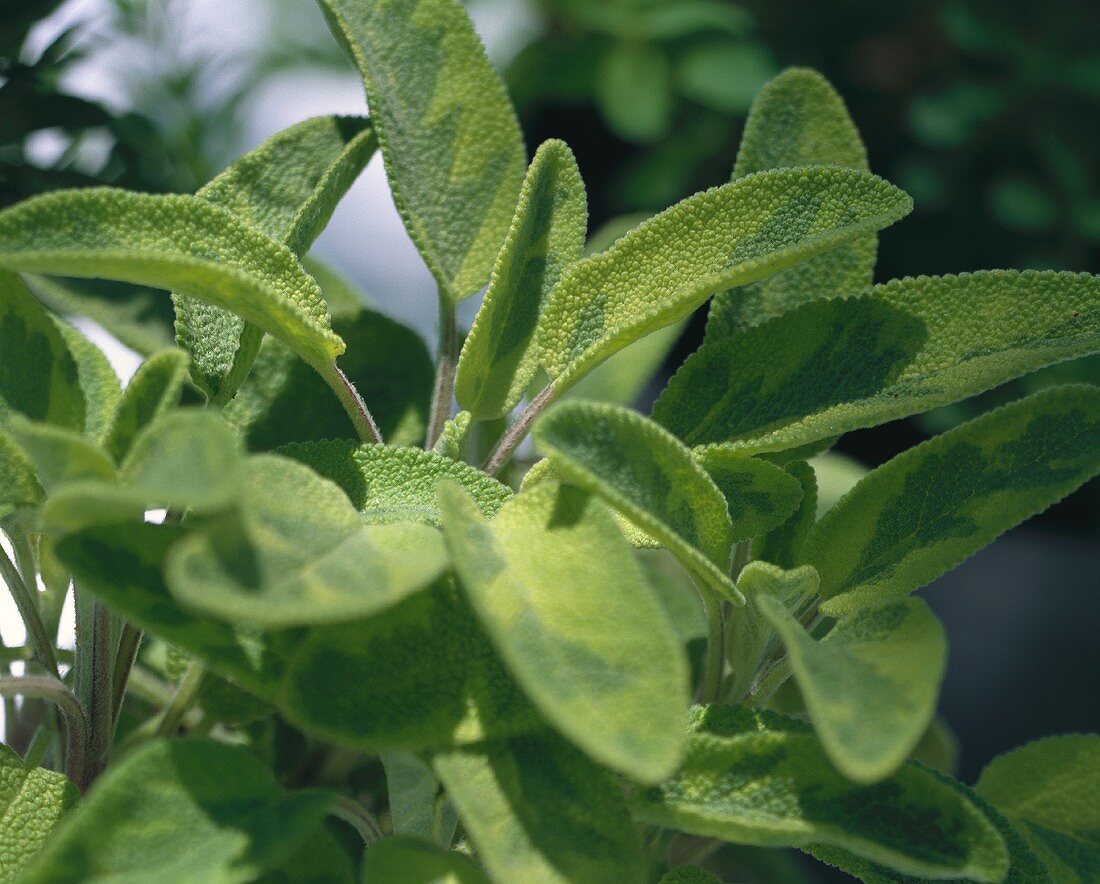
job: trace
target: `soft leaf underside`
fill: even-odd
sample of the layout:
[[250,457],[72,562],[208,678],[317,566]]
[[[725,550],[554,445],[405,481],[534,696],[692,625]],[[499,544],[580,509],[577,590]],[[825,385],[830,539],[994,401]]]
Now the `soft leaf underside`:
[[737,452],[716,447],[698,452],[696,458],[726,499],[733,530],[733,541],[740,541],[758,536],[784,523],[796,510],[802,498],[802,487],[798,480],[782,469],[768,462],[744,456]]
[[[421,524],[366,525],[340,489],[297,462],[271,455],[252,457],[244,468],[237,514],[218,521],[182,541],[169,555],[166,580],[173,594],[187,606],[231,622],[245,622],[268,628],[349,620],[384,610],[438,578],[448,562],[439,532]],[[303,512],[309,513],[308,525],[300,519]]]
[[316,283],[302,268],[291,251],[237,219],[234,215],[195,196],[137,194],[106,187],[44,194],[0,213],[0,265],[15,271],[98,278],[137,283],[182,292],[227,309],[287,343],[312,366],[326,365],[343,350],[343,342],[331,331],[328,312]]
[[394,199],[410,235],[446,296],[456,301],[473,294],[484,285],[511,223],[527,161],[517,120],[501,80],[490,65],[464,8],[455,0],[320,0],[337,40],[348,50],[362,74]]
[[627,811],[617,780],[558,737],[546,732],[501,742],[436,754],[431,761],[478,850],[478,855],[496,881],[538,884],[641,884],[645,879],[645,863],[639,834]]
[[437,494],[439,483],[446,478],[456,481],[468,492],[485,516],[492,516],[513,494],[508,487],[470,466],[437,454],[412,448],[360,444],[355,442],[329,441],[286,446],[279,453],[305,464],[343,489],[357,510],[370,521],[383,522],[410,520],[435,525],[440,523]]
[[136,750],[112,766],[50,840],[27,873],[30,881],[80,881],[147,882],[151,880],[199,882],[241,882],[250,880],[284,860],[320,827],[332,798],[320,790],[285,793],[276,784],[269,770],[247,750],[202,739],[175,742],[157,741]]
[[604,503],[573,487],[545,485],[514,498],[488,524],[459,489],[450,484],[440,489],[447,538],[462,587],[509,671],[550,723],[593,758],[644,782],[657,782],[672,773],[682,754],[688,702],[688,666],[679,641],[632,551]]
[[[842,99],[823,76],[811,70],[794,68],[783,72],[763,87],[750,110],[732,177],[733,181],[751,174],[771,169],[820,164],[868,171],[866,150]],[[855,294],[871,284],[878,242],[873,233],[835,247],[775,275],[738,290],[718,294],[710,306],[707,325],[707,338],[729,336],[777,316],[807,300]]]
[[755,281],[845,241],[884,227],[907,214],[912,203],[903,192],[869,173],[826,167],[810,167],[765,172],[689,197],[625,235],[604,252],[583,260],[566,271],[548,302],[540,329],[540,362],[560,391],[608,356],[649,333],[684,318],[716,292]]
[[1100,879],[1100,807],[1096,801],[1100,789],[1100,736],[1091,734],[1059,736],[1041,739],[994,759],[983,772],[975,789],[1011,821],[1046,865],[1056,881],[1084,883]]
[[840,619],[823,641],[815,641],[778,600],[764,596],[756,604],[783,640],[795,679],[826,753],[840,771],[857,782],[872,783],[893,773],[911,753],[932,720],[945,667],[947,647],[943,628],[926,604],[918,599],[905,599],[865,608]]
[[188,369],[188,359],[185,352],[175,349],[168,349],[152,356],[141,365],[123,392],[104,443],[104,448],[118,463],[126,456],[135,437],[142,429],[162,413],[178,404]]
[[875,287],[863,296],[807,304],[771,322],[735,337],[707,342],[686,361],[655,405],[654,418],[691,446],[730,440],[744,452],[784,450],[959,401],[1049,364],[1100,351],[1100,277],[1086,274],[1037,271],[985,271],[957,276],[906,278]]
[[76,802],[78,795],[76,787],[62,774],[39,768],[28,768],[21,757],[7,746],[0,745],[0,881],[11,882],[50,839],[56,827],[68,809]]
[[577,259],[584,243],[587,219],[585,187],[572,153],[564,142],[548,141],[538,149],[525,178],[516,214],[494,267],[486,295],[462,348],[454,390],[459,404],[479,420],[504,416],[518,403],[538,371],[537,327],[546,300],[565,268]]
[[457,851],[450,851],[412,837],[398,836],[384,838],[371,845],[366,854],[363,880],[372,884],[490,884],[489,880],[474,861],[468,856]]
[[864,478],[814,526],[806,543],[806,560],[820,571],[823,597],[840,596],[822,608],[832,616],[865,601],[903,595],[932,581],[1008,529],[1050,506],[1100,471],[1100,387],[1070,386],[1048,389],[955,428],[896,457]]
[[690,569],[727,597],[740,601],[740,596],[727,575],[733,536],[729,513],[722,494],[685,447],[656,424],[625,408],[593,403],[567,402],[554,409],[535,426],[535,439],[563,479],[597,494],[668,548]]
[[692,834],[767,847],[831,845],[908,874],[938,878],[957,876],[988,882],[1000,881],[1009,863],[1002,838],[983,813],[940,776],[914,763],[906,763],[893,776],[873,785],[860,785],[847,780],[833,768],[816,737],[801,724],[772,714],[715,706],[699,710],[684,766],[677,776],[661,786],[641,791],[633,802],[636,817]]
[[[307,120],[274,135],[257,148],[243,156],[198,191],[195,195],[234,214],[238,219],[288,247],[297,256],[302,258],[328,221],[337,204],[373,154],[377,143],[369,122],[364,118],[326,116]],[[197,384],[220,402],[227,401],[239,386],[257,353],[262,333],[254,327],[248,329],[240,317],[220,307],[177,293],[174,297],[177,341],[191,354],[191,370]]]

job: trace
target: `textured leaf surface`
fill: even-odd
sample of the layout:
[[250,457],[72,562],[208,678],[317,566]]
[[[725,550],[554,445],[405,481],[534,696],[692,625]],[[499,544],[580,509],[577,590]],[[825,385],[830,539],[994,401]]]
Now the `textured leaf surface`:
[[440,521],[437,493],[439,483],[444,479],[456,480],[475,501],[484,515],[491,516],[513,495],[508,487],[470,466],[436,454],[416,449],[331,441],[286,446],[281,453],[310,467],[323,477],[335,482],[348,495],[356,509],[370,521],[385,522],[408,520],[438,525]]
[[374,884],[489,884],[489,880],[474,861],[467,856],[456,851],[449,851],[415,838],[396,836],[382,839],[371,845],[366,854],[364,874],[364,881]]
[[876,287],[862,297],[811,303],[737,337],[705,343],[680,369],[654,407],[654,418],[691,445],[734,440],[735,446],[748,452],[783,450],[958,401],[1046,365],[1100,350],[1100,276],[1036,271],[988,271],[957,276],[906,278]]
[[868,173],[832,168],[817,167],[766,172],[690,197],[636,228],[601,254],[583,260],[567,270],[548,302],[540,332],[540,361],[560,391],[593,366],[644,335],[682,319],[716,292],[763,278],[851,238],[882,228],[905,215],[912,206],[906,194]]
[[55,828],[66,812],[78,799],[78,790],[63,774],[39,768],[28,768],[21,757],[7,746],[0,745],[0,881],[11,882],[49,840]]
[[[375,151],[377,141],[366,118],[324,116],[310,119],[277,133],[254,150],[241,157],[197,192],[197,196],[232,213],[240,220],[286,246],[301,258],[331,217],[336,205]],[[192,354],[191,372],[197,384],[220,402],[228,401],[246,375],[261,341],[256,328],[246,330],[244,320],[225,309],[185,295],[173,295],[176,312],[176,333],[179,344]]]
[[[764,86],[754,101],[748,117],[733,174],[734,180],[768,169],[821,164],[868,171],[866,150],[842,100],[826,79],[812,70],[794,68],[784,71]],[[717,295],[708,314],[707,337],[730,335],[779,315],[807,300],[855,294],[871,284],[878,239],[872,234],[840,245],[791,268],[737,291]]]
[[111,767],[51,839],[26,876],[33,881],[86,881],[147,882],[151,879],[184,882],[244,882],[277,864],[320,827],[331,800],[329,793],[316,790],[285,793],[277,785],[266,767],[245,749],[204,740],[158,741],[136,750]]
[[803,495],[795,513],[785,522],[754,542],[752,550],[754,557],[784,568],[792,568],[799,564],[805,540],[816,519],[818,496],[817,480],[814,468],[804,461],[794,461],[783,468],[800,483]]
[[940,776],[914,764],[906,764],[889,779],[868,787],[850,782],[833,768],[815,736],[798,723],[772,714],[715,706],[699,710],[684,767],[676,777],[661,786],[640,792],[633,803],[636,817],[693,834],[768,847],[803,846],[812,843],[836,846],[905,873],[939,878],[955,876],[990,882],[1000,881],[1009,866],[1004,840],[982,812]]
[[444,424],[440,435],[432,449],[433,453],[443,456],[456,461],[461,461],[465,459],[469,443],[469,432],[473,416],[467,411],[461,411],[452,419],[447,420]]
[[903,453],[864,478],[814,527],[806,543],[806,559],[821,572],[823,597],[844,595],[822,608],[831,616],[864,600],[901,595],[925,585],[993,540],[996,536],[1056,502],[1100,470],[1100,388],[1074,386],[1049,389],[971,421]]
[[564,479],[602,497],[664,545],[719,592],[737,601],[741,598],[727,575],[732,542],[732,528],[724,497],[688,449],[654,423],[625,408],[591,403],[572,402],[561,404],[537,423],[534,433],[537,444]]
[[572,153],[564,142],[551,140],[539,147],[525,178],[511,228],[496,261],[486,295],[463,346],[456,377],[455,393],[459,404],[479,420],[504,416],[519,402],[538,370],[537,327],[545,302],[566,267],[579,257],[585,238],[587,215],[585,188]]
[[162,413],[178,404],[188,369],[187,355],[181,350],[169,349],[153,355],[140,366],[123,393],[104,443],[105,450],[119,463],[126,456],[135,437],[142,429]]
[[86,479],[92,479],[114,483],[117,469],[107,454],[98,446],[73,431],[43,423],[35,423],[18,416],[9,418],[8,432],[21,448],[33,465],[39,482],[48,493],[52,493],[64,485]]
[[872,783],[891,775],[913,751],[933,718],[946,665],[947,645],[943,627],[922,599],[903,599],[865,608],[841,618],[821,642],[812,638],[779,600],[766,596],[757,599],[757,607],[778,633],[785,646],[796,681],[826,753],[841,772],[857,782]]
[[121,388],[118,376],[103,352],[75,328],[60,320],[55,319],[59,330],[66,342],[76,364],[78,383],[82,392],[85,404],[84,435],[95,443],[102,443],[108,431],[121,395]]
[[346,745],[364,748],[413,750],[475,742],[497,735],[508,736],[531,728],[537,720],[533,711],[506,673],[473,616],[448,580],[444,580],[367,620],[316,628],[296,643],[278,701],[285,717],[300,727]]
[[194,196],[136,194],[104,187],[44,194],[0,213],[0,265],[16,271],[109,279],[171,289],[188,294],[228,310],[281,339],[313,365],[326,364],[343,350],[343,342],[331,331],[327,310],[316,283],[301,267],[292,252],[236,218],[233,214]]
[[802,497],[802,487],[798,480],[780,468],[768,462],[744,456],[728,448],[716,446],[699,451],[695,456],[726,499],[733,530],[733,541],[739,541],[758,536],[782,524],[795,512]]
[[1100,736],[1091,734],[1052,737],[1036,741],[994,759],[983,771],[975,789],[1005,815],[1027,840],[1033,850],[1045,863],[1056,881],[1085,882],[1100,879],[1100,811],[1096,799],[1100,785]]
[[556,736],[542,732],[494,744],[436,754],[431,762],[451,797],[493,880],[537,884],[606,884],[639,884],[645,880],[645,865],[638,831],[630,819],[616,779]]
[[500,79],[490,65],[464,8],[455,0],[320,0],[337,40],[347,49],[363,76],[373,123],[377,132],[396,205],[408,231],[442,289],[455,301],[472,294],[485,284],[516,207],[526,163],[525,151],[516,116]]
[[448,564],[440,533],[421,524],[366,525],[341,490],[303,465],[278,456],[262,455],[249,459],[242,472],[242,492],[236,515],[216,522],[180,542],[169,555],[166,576],[170,590],[186,606],[234,623],[243,622],[267,628],[351,620],[385,609],[434,581]]
[[644,782],[657,782],[673,772],[683,750],[688,702],[689,668],[679,641],[632,551],[604,503],[573,487],[545,485],[511,499],[488,524],[458,487],[446,484],[440,491],[447,540],[463,589],[506,666],[546,719],[592,758]]
[[42,490],[37,480],[33,463],[8,433],[0,428],[0,518],[14,511],[31,508],[37,505],[42,497]]

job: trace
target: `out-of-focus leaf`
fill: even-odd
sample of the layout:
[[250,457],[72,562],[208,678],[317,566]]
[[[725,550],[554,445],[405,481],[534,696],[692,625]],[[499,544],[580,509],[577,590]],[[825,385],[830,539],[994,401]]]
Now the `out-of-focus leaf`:
[[[679,91],[686,97],[713,110],[728,114],[742,114],[748,109],[767,81],[775,72],[776,64],[770,52],[762,45],[755,43],[737,43],[726,40],[706,42],[689,50],[677,61],[676,80]],[[806,163],[829,161],[821,158]],[[771,168],[795,163],[774,164]]]
[[471,858],[456,851],[450,851],[416,838],[398,835],[380,840],[370,846],[366,855],[363,881],[373,884],[489,884],[489,880]]
[[622,42],[614,45],[605,55],[597,74],[595,96],[601,111],[610,128],[624,140],[643,143],[656,140],[668,131],[673,112],[672,75],[668,59],[657,46],[634,42]]
[[182,350],[168,349],[153,355],[141,365],[125,389],[120,400],[104,444],[105,449],[118,463],[124,459],[135,437],[142,429],[165,411],[177,405],[187,373],[188,363],[187,356]]

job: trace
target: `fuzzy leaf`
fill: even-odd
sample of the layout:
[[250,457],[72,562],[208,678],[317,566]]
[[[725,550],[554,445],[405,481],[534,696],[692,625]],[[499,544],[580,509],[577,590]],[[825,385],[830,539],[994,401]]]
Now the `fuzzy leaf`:
[[822,610],[833,617],[865,601],[901,596],[932,581],[1009,529],[1059,500],[1100,471],[1100,387],[1071,386],[1049,389],[970,421],[899,455],[861,480],[812,530],[806,544],[806,558],[822,575],[821,595],[828,599]]
[[479,420],[505,416],[520,400],[538,371],[537,328],[546,300],[565,269],[579,257],[585,238],[587,215],[585,188],[573,154],[564,142],[551,140],[539,147],[527,173],[511,228],[496,261],[486,295],[463,346],[456,377],[455,393],[459,404]]
[[433,453],[411,448],[359,444],[351,442],[330,441],[290,445],[281,450],[281,454],[306,464],[323,477],[335,482],[348,495],[356,509],[370,521],[382,523],[407,520],[439,525],[441,519],[438,507],[437,488],[442,479],[454,479],[469,493],[483,514],[491,517],[512,494],[508,487],[470,466]]
[[1026,839],[1034,852],[1045,862],[1055,881],[1084,883],[1100,879],[1100,811],[1096,799],[1100,783],[1100,736],[1090,734],[1058,736],[1039,740],[995,758],[983,771],[975,789],[1005,815]]
[[626,406],[634,406],[655,380],[659,370],[681,337],[689,320],[682,321],[657,330],[634,342],[611,356],[582,377],[566,391],[565,398],[604,402]]
[[733,529],[733,541],[739,541],[758,536],[782,524],[795,512],[802,497],[802,488],[798,480],[780,468],[768,462],[744,456],[727,448],[714,446],[696,453],[696,459],[706,471],[726,500]]
[[723,884],[722,880],[713,874],[697,866],[678,866],[671,869],[661,877],[658,884]]
[[744,601],[727,575],[733,538],[729,514],[722,494],[684,446],[652,422],[625,408],[591,403],[571,402],[561,404],[536,424],[534,435],[538,447],[548,456],[563,479],[600,496],[674,553],[686,566],[722,594],[737,602]]
[[548,722],[591,757],[642,782],[656,783],[673,772],[681,757],[688,704],[689,667],[677,637],[633,553],[604,503],[575,488],[546,485],[512,498],[488,524],[459,487],[449,483],[439,489],[446,537],[463,589],[507,668]]
[[9,882],[14,880],[24,868],[52,837],[57,825],[79,796],[77,788],[62,774],[39,768],[28,768],[21,757],[6,745],[0,745],[0,881]]
[[535,884],[640,884],[645,881],[645,865],[638,831],[630,819],[617,780],[558,737],[544,732],[510,740],[436,754],[431,762],[457,808],[464,825],[494,880]]
[[639,226],[601,254],[580,261],[567,270],[549,300],[540,329],[540,360],[559,392],[608,356],[647,334],[684,318],[714,293],[760,279],[847,240],[881,228],[907,214],[912,203],[902,191],[868,173],[833,168],[815,167],[765,172],[692,196]]
[[489,880],[474,861],[463,853],[448,850],[421,840],[405,836],[383,838],[371,845],[366,854],[363,880],[372,884],[490,884]]
[[461,410],[454,418],[445,421],[440,435],[432,449],[433,453],[457,461],[464,461],[470,441],[469,434],[472,418],[471,412]]
[[124,459],[137,434],[146,426],[167,410],[178,404],[188,369],[187,355],[181,350],[167,349],[152,356],[140,366],[123,393],[104,443],[105,450],[118,462]]
[[758,609],[777,631],[786,649],[795,679],[826,753],[841,772],[859,783],[873,783],[892,774],[912,752],[934,717],[940,685],[946,668],[947,642],[942,626],[922,599],[903,599],[861,609],[840,619],[824,639],[816,642],[780,602],[766,595],[757,599]]
[[146,882],[152,880],[220,882],[246,882],[285,859],[320,827],[331,801],[330,793],[318,790],[283,793],[267,768],[246,749],[205,740],[157,741],[133,751],[110,769],[57,831],[27,873],[28,881],[81,881]]
[[[297,256],[302,258],[326,224],[336,206],[375,151],[377,142],[369,122],[364,118],[324,116],[312,118],[278,133],[239,159],[198,191],[195,195],[230,212],[240,220],[286,246]],[[258,351],[262,332],[223,308],[186,295],[173,295],[176,314],[176,333],[180,346],[191,352],[191,372],[196,384],[219,402],[228,401],[244,379]]]
[[426,748],[476,742],[495,736],[508,736],[531,728],[537,722],[532,709],[510,680],[474,618],[447,579],[366,620],[315,628],[296,642],[277,703],[286,718],[303,729],[339,743],[358,748],[422,750]]
[[231,311],[285,342],[312,366],[325,366],[343,350],[343,342],[331,331],[328,313],[317,286],[290,251],[217,206],[192,196],[139,194],[107,188],[55,192],[35,197],[0,213],[0,265],[15,271],[109,279],[177,290]]
[[832,845],[905,873],[939,878],[955,876],[999,883],[1008,868],[1008,855],[1001,836],[978,807],[946,783],[944,778],[912,763],[906,764],[889,779],[870,786],[849,782],[833,768],[815,736],[800,723],[772,714],[714,705],[698,711],[685,764],[677,776],[661,786],[639,792],[634,802],[635,815],[643,820],[692,834],[765,847]]
[[34,465],[23,450],[7,432],[0,428],[0,519],[12,512],[32,508],[38,505],[42,498],[42,490],[37,480]]
[[401,751],[387,751],[379,754],[384,767],[391,820],[394,834],[398,836],[407,835],[428,840],[439,846],[450,846],[457,824],[457,816],[452,807],[441,795],[442,787],[427,763],[415,754]]
[[485,284],[514,212],[524,174],[526,155],[516,116],[501,81],[489,63],[465,10],[454,0],[319,0],[338,42],[348,51],[364,79],[372,120],[378,136],[395,202],[409,233],[445,295],[455,302],[472,294]]
[[[747,119],[732,179],[771,169],[821,164],[868,171],[867,154],[858,132],[840,96],[823,76],[811,70],[791,67],[766,84],[755,99]],[[877,248],[877,237],[872,234],[842,244],[739,291],[719,293],[712,302],[707,320],[707,338],[729,336],[779,315],[807,300],[855,294],[871,284]]]
[[806,538],[816,519],[818,493],[815,469],[804,461],[794,461],[784,467],[785,471],[798,481],[804,493],[795,513],[785,522],[753,542],[753,557],[783,568],[793,568],[799,563]]
[[654,407],[654,418],[690,446],[730,440],[744,452],[780,451],[958,401],[1049,364],[1100,350],[1100,276],[1036,271],[988,271],[957,276],[908,278],[877,286],[858,298],[810,303],[760,327],[732,338],[705,343],[680,369]]
[[114,483],[117,472],[115,466],[107,454],[98,446],[73,431],[43,423],[35,423],[18,416],[9,418],[8,431],[33,464],[39,482],[50,495],[66,484],[88,479]]
[[[243,469],[241,494],[235,515],[216,521],[180,542],[168,556],[166,576],[170,591],[187,607],[236,623],[242,622],[266,628],[346,621],[376,613],[432,583],[448,564],[443,542],[437,531],[420,524],[366,525],[341,490],[297,462],[269,454],[250,458]],[[301,519],[302,512],[310,513],[308,523]]]
[[[333,329],[348,344],[348,350],[339,360],[339,365],[368,404],[383,436],[391,445],[413,444],[421,440],[426,425],[434,375],[433,362],[421,338],[414,331],[375,311],[362,308],[333,318]],[[339,401],[321,378],[285,344],[270,337],[264,340],[251,372],[225,410],[226,417],[238,427],[251,451],[270,450],[289,443],[341,438],[357,439],[356,431]]]
[[55,320],[76,364],[78,382],[85,402],[84,435],[97,444],[102,444],[110,427],[121,396],[121,388],[118,376],[103,352],[75,328],[60,320]]

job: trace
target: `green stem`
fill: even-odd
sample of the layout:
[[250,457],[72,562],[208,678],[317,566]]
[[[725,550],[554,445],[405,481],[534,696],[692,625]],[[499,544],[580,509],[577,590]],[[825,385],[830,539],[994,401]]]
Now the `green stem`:
[[429,425],[425,440],[425,450],[431,450],[441,434],[446,420],[450,417],[454,395],[458,351],[457,344],[458,335],[456,308],[455,304],[448,294],[441,291],[439,298],[439,341],[436,376],[431,406]]
[[757,707],[761,706],[790,678],[792,671],[789,659],[784,656],[763,672],[760,677],[750,690],[745,699],[746,705]]
[[142,630],[127,621],[123,626],[116,655],[112,683],[112,720],[116,726],[121,710],[129,679],[135,663],[143,636]]
[[4,550],[0,546],[0,576],[8,587],[25,627],[30,644],[34,649],[36,658],[49,675],[58,676],[57,660],[54,651],[54,643],[50,640],[40,615],[35,597],[28,588],[17,568]]
[[111,646],[112,622],[110,613],[102,603],[97,600],[92,603],[92,625],[91,632],[89,696],[87,703],[89,726],[86,778],[90,784],[105,769],[114,733],[113,702],[113,655]]
[[371,814],[358,802],[346,796],[336,796],[330,808],[330,814],[350,824],[359,834],[366,845],[383,838],[383,833],[380,826]]
[[383,437],[369,409],[356,388],[338,366],[334,362],[322,367],[316,368],[335,394],[347,413],[361,440],[377,444],[383,444]]
[[85,762],[85,749],[87,745],[88,731],[87,718],[82,704],[59,679],[49,676],[25,676],[12,678],[0,678],[0,696],[8,697],[21,696],[27,698],[42,699],[53,703],[61,712],[66,724],[67,743],[66,762],[66,774],[82,790],[86,787]]
[[196,699],[205,674],[205,669],[203,665],[197,662],[191,662],[180,681],[174,695],[162,712],[156,728],[154,736],[161,737],[169,737],[177,731],[187,712]]
[[484,465],[483,470],[490,476],[496,475],[508,461],[525,436],[533,422],[555,398],[556,392],[552,384],[546,387],[530,402],[517,419],[501,438]]
[[700,700],[704,703],[719,702],[721,695],[722,678],[725,660],[724,641],[724,624],[721,601],[713,591],[705,587],[700,590],[703,599],[708,625],[707,645],[703,676],[700,691]]

